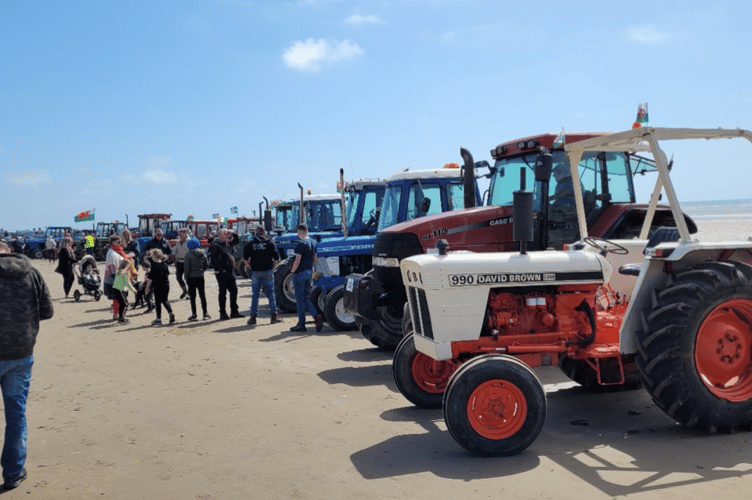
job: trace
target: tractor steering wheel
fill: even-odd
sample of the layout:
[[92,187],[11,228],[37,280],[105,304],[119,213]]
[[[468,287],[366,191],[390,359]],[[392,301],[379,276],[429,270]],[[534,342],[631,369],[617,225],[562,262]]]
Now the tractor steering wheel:
[[[597,249],[604,255],[610,252],[616,255],[625,255],[629,254],[629,250],[625,247],[609,240],[597,237],[587,237],[582,240],[589,245]],[[610,245],[614,248],[609,248],[608,245]],[[600,243],[606,244],[602,246]]]

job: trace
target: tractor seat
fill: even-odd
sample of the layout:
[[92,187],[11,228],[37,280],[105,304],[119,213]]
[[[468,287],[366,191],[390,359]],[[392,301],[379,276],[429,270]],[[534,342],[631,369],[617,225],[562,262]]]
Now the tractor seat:
[[[673,227],[657,227],[650,237],[643,252],[644,255],[647,249],[656,247],[659,243],[679,241],[679,233],[677,228]],[[639,276],[642,265],[642,263],[628,263],[619,267],[618,272],[623,275],[634,276]]]

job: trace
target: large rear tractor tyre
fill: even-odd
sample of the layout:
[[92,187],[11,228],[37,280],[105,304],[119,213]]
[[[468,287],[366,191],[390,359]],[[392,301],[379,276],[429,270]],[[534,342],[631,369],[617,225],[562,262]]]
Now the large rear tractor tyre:
[[[634,390],[641,387],[640,373],[634,359],[634,355],[623,355],[622,360],[625,382],[622,384],[616,384],[602,385],[598,383],[598,377],[596,372],[590,364],[583,360],[573,359],[563,355],[559,355],[558,365],[560,369],[567,377],[581,385],[587,390],[594,393],[612,392],[630,390]],[[614,358],[613,368],[618,375],[618,367]]]
[[296,312],[295,290],[294,289],[293,276],[290,272],[292,262],[286,261],[279,264],[274,270],[275,297],[277,305],[283,312],[292,313]]
[[388,312],[384,312],[380,321],[374,321],[364,318],[359,318],[358,325],[364,337],[369,340],[372,344],[383,349],[393,351],[403,339],[401,328],[401,318],[397,318],[395,328],[395,317]]
[[723,261],[702,263],[688,270],[676,274],[665,290],[653,292],[652,307],[643,313],[643,330],[637,333],[638,349],[637,362],[642,375],[643,383],[657,405],[678,422],[688,427],[703,429],[712,433],[717,431],[732,432],[738,429],[749,429],[752,425],[752,267],[738,262]]
[[546,413],[546,398],[542,385],[531,369],[518,359],[507,355],[482,355],[463,364],[451,378],[443,399],[443,408],[446,425],[456,442],[472,453],[488,456],[507,456],[519,453],[527,448],[537,438],[544,424]]
[[459,367],[461,363],[457,360],[437,361],[418,351],[415,347],[413,334],[407,334],[396,348],[392,368],[392,372],[398,389],[405,398],[418,407],[432,409],[441,408],[443,396],[450,378]]
[[403,310],[403,314],[401,322],[401,331],[405,337],[412,333],[414,328],[412,319],[409,307],[410,306],[406,303]]
[[346,310],[344,306],[344,285],[340,285],[332,290],[327,295],[325,300],[324,315],[328,324],[340,331],[349,331],[357,328],[354,315]]

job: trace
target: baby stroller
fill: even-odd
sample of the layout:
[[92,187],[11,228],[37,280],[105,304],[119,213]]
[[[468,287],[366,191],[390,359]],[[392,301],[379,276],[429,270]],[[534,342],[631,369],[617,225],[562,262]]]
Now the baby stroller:
[[[100,287],[101,281],[97,267],[95,257],[88,255],[83,257],[78,266],[74,266],[74,271],[77,274],[78,282],[82,287],[84,291],[83,293],[94,297],[95,301],[99,301],[101,297]],[[74,299],[78,302],[82,294],[79,290],[74,290]]]

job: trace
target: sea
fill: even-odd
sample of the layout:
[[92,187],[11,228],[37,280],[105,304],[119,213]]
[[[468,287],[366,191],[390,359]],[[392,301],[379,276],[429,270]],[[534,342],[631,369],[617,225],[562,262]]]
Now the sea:
[[752,199],[727,200],[684,202],[680,203],[683,211],[695,221],[699,230],[695,236],[701,241],[746,241],[752,237]]

